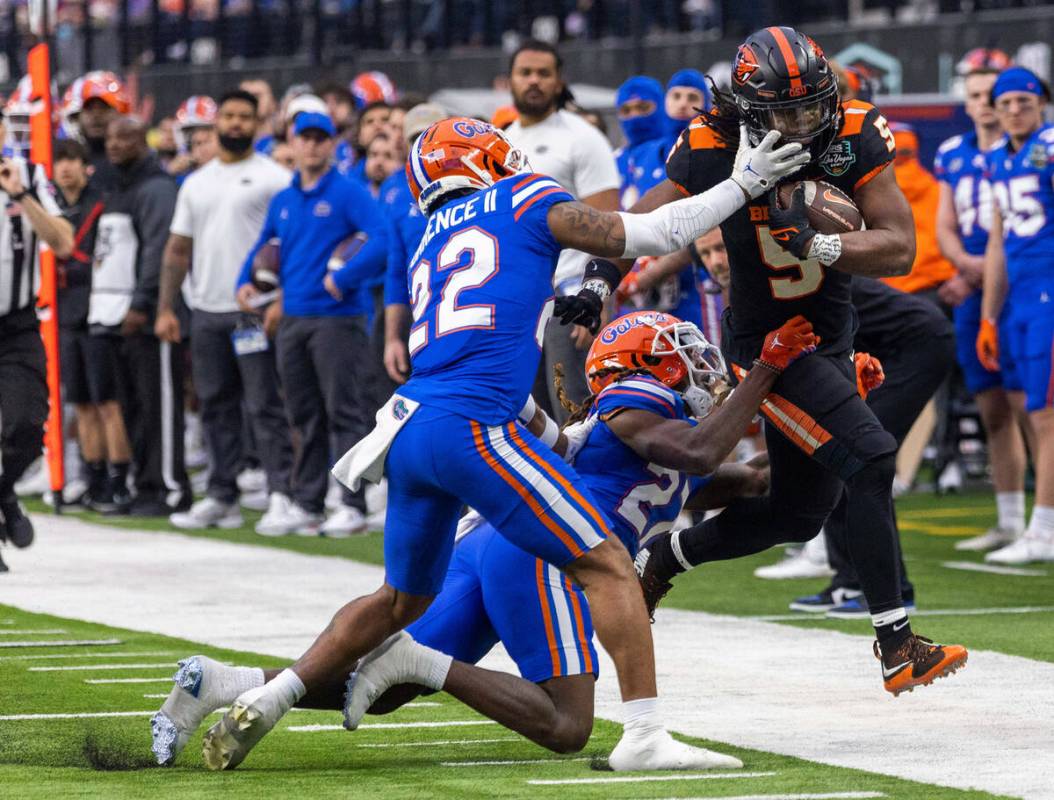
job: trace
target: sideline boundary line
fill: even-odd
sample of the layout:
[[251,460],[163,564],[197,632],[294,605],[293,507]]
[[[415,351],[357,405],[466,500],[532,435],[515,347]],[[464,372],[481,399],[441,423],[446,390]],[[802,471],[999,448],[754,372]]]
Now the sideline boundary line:
[[525,782],[530,785],[545,786],[653,782],[738,779],[747,779],[774,776],[778,774],[775,770],[764,772],[738,772],[688,773],[676,775],[651,775],[587,778],[559,779],[530,779]]
[[968,561],[943,561],[940,566],[950,569],[1011,576],[1044,577],[1048,574],[1045,570],[1000,566]]

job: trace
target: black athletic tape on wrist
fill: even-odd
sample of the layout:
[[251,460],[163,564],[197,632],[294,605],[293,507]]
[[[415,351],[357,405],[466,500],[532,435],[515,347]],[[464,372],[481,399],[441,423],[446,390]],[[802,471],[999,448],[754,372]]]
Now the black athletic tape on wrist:
[[585,268],[583,279],[583,285],[586,286],[592,281],[597,280],[603,280],[609,287],[609,293],[615,290],[622,280],[622,274],[618,267],[612,262],[604,259],[597,258],[590,261]]

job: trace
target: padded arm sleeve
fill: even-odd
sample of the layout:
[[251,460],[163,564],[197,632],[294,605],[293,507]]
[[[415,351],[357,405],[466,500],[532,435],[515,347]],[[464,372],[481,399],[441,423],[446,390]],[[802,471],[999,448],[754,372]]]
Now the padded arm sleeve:
[[686,247],[701,235],[715,227],[745,204],[747,199],[742,188],[734,181],[728,178],[702,194],[675,201],[645,214],[619,212],[624,224],[626,245],[623,256],[629,258],[664,255]]

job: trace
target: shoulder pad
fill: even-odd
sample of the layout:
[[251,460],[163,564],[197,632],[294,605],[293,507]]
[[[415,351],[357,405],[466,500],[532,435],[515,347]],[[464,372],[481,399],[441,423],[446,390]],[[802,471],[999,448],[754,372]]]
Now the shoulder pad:
[[952,137],[951,137],[939,145],[937,152],[940,153],[944,153],[959,147],[963,141],[963,135],[957,135]]
[[709,124],[704,116],[700,115],[692,120],[687,131],[689,147],[694,150],[703,149],[727,149],[728,145]]

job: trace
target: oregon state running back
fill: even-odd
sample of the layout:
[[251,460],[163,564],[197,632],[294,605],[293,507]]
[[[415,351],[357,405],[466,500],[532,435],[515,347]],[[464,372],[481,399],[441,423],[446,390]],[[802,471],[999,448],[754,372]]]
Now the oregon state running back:
[[698,117],[680,137],[667,162],[668,178],[634,207],[635,211],[705,190],[727,175],[741,135],[753,140],[769,128],[807,148],[812,160],[791,179],[827,180],[854,198],[866,223],[866,230],[838,235],[820,235],[808,224],[802,187],[795,190],[786,208],[779,207],[774,190],[731,215],[721,225],[731,269],[730,307],[724,314],[722,348],[735,378],[742,379],[760,352],[765,333],[797,313],[809,318],[821,340],[819,352],[788,367],[763,407],[773,483],[769,497],[738,501],[712,520],[656,541],[647,554],[644,581],[659,592],[672,575],[696,564],[754,553],[780,542],[809,540],[816,534],[845,489],[859,493],[849,528],[854,532],[850,548],[877,635],[876,654],[881,650],[885,688],[896,694],[955,670],[967,659],[964,648],[934,646],[912,634],[900,593],[891,494],[897,444],[856,392],[851,346],[857,323],[850,296],[850,275],[881,276],[907,274],[915,257],[912,213],[889,168],[895,145],[882,114],[865,102],[840,103],[836,79],[819,45],[803,33],[787,27],[771,27],[752,33],[739,49],[733,66],[731,93],[715,91],[715,110]]

